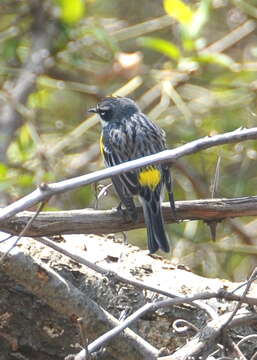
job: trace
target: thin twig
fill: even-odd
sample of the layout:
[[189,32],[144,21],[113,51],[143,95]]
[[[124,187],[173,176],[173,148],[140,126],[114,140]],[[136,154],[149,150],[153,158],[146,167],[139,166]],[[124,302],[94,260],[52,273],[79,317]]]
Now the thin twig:
[[5,238],[1,240],[0,239],[0,243],[2,243],[9,240],[10,239],[15,235],[10,234],[12,235],[10,235]]
[[31,218],[27,223],[23,229],[20,233],[18,237],[12,246],[4,253],[0,259],[0,265],[4,260],[5,258],[10,252],[18,243],[21,238],[26,232],[32,224],[33,222],[36,218],[43,208],[45,204],[45,202],[42,202],[35,213],[34,214]]
[[[46,151],[46,157],[55,157],[59,153],[67,146],[73,143],[91,128],[99,123],[99,118],[96,114],[88,118],[84,121],[67,135],[64,137],[53,146]],[[141,85],[143,81],[140,76],[136,76],[128,81],[127,83],[113,93],[113,96],[127,96],[134,91]]]
[[220,176],[220,166],[221,158],[219,155],[217,162],[215,172],[214,178],[211,188],[211,198],[212,198],[216,197],[217,193],[219,180]]
[[[95,351],[98,348],[109,342],[112,338],[116,336],[122,331],[140,318],[147,313],[151,311],[155,311],[160,308],[167,307],[184,303],[191,303],[197,299],[196,295],[189,297],[178,297],[178,298],[155,302],[145,304],[131,315],[119,325],[104,334],[97,339],[88,346],[88,351],[91,353]],[[217,336],[218,332],[220,332],[222,327],[222,323],[219,319],[215,319],[210,322],[214,324],[213,326],[214,330],[217,325],[214,325],[218,322],[220,322],[220,328],[217,328],[217,334],[210,332],[208,337],[213,338]],[[85,350],[83,350],[75,356],[74,360],[81,360],[85,353]],[[224,315],[224,319],[226,319],[228,315]],[[235,326],[235,323],[231,323],[231,326]],[[200,293],[198,299],[202,297]],[[205,339],[205,343],[209,342]],[[193,329],[197,331],[197,328]],[[241,318],[241,316],[238,317]]]
[[85,330],[83,322],[84,322],[84,319],[80,317],[80,318],[77,319],[77,321],[80,332],[82,342],[85,352],[85,356],[84,360],[90,360],[91,357],[89,352],[88,349],[88,339],[86,337],[86,330]]
[[[255,21],[251,20],[247,20],[247,21],[231,31],[231,32],[224,36],[220,39],[214,43],[208,46],[199,52],[201,54],[220,53],[235,45],[235,44],[243,38],[247,36],[251,33],[256,29],[256,25]],[[238,0],[234,0],[232,1],[236,1]]]
[[241,339],[237,344],[237,346],[239,346],[243,344],[243,343],[248,341],[250,340],[254,340],[255,345],[257,341],[257,334],[252,334],[247,336],[246,336]]
[[247,293],[248,292],[250,287],[256,276],[257,272],[257,268],[255,268],[249,278],[247,282],[246,288],[245,289],[241,297],[241,299],[237,304],[234,310],[231,315],[228,319],[226,323],[223,325],[223,329],[225,329],[229,324],[232,320],[240,308],[243,302],[244,302],[244,298],[246,297]]
[[186,320],[182,319],[178,319],[173,322],[172,327],[175,332],[181,336],[186,336],[191,330],[191,332],[194,331],[195,333],[199,332],[199,328],[192,323]]
[[[37,261],[27,253],[25,254],[20,250],[11,253],[6,259],[5,263],[0,265],[1,271],[3,271],[9,276],[25,287],[31,293],[43,300],[56,311],[70,318],[82,317],[86,319],[87,333],[88,338],[92,338],[101,334],[118,325],[119,323],[113,316],[102,308],[89,298],[87,294],[76,287],[68,280],[64,279],[55,271],[41,261]],[[109,347],[121,356],[117,358],[138,360],[145,359],[154,360],[158,351],[146,341],[129,329],[126,329],[123,336],[119,336],[112,341]]]

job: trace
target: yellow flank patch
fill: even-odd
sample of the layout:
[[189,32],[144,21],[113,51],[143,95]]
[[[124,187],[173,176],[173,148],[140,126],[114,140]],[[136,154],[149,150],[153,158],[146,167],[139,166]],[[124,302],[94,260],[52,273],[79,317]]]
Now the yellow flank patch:
[[148,168],[144,169],[139,173],[138,178],[139,182],[141,186],[147,186],[154,190],[161,180],[161,174],[160,170],[154,167],[146,167]]
[[103,135],[101,135],[100,138],[100,148],[101,154],[104,158],[104,148],[103,139]]

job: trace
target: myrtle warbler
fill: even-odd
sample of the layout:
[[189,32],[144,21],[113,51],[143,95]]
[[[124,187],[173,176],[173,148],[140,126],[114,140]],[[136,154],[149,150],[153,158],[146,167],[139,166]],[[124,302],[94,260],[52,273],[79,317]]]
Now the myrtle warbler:
[[[140,110],[134,101],[125,97],[107,97],[99,104],[94,108],[89,109],[89,112],[93,112],[99,114],[102,125],[102,132],[100,140],[100,148],[107,167],[113,166],[122,163],[159,152],[166,149],[165,136],[164,131],[146,117]],[[159,249],[169,253],[169,242],[164,229],[164,224],[161,209],[161,203],[164,183],[168,192],[170,204],[174,215],[175,215],[175,209],[170,172],[168,166],[159,164],[144,167],[113,177],[112,179],[115,189],[132,220],[136,222],[137,216],[137,210],[133,200],[133,195],[138,195],[143,207],[144,216],[147,229],[148,241],[148,246],[150,253],[154,253]]]

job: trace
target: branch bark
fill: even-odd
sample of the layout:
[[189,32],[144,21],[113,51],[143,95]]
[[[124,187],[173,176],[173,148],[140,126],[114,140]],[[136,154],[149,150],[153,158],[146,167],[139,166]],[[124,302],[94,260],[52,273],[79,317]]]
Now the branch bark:
[[[125,308],[129,307],[134,315],[125,321],[124,326],[137,316],[136,309],[150,308],[155,313],[148,313],[146,317],[136,317],[138,335],[128,329],[111,339],[107,346],[107,352],[112,355],[111,359],[155,359],[159,356],[156,348],[167,347],[163,355],[174,353],[165,359],[184,359],[188,356],[215,350],[224,320],[223,314],[228,317],[232,307],[223,300],[240,301],[244,288],[239,288],[238,284],[216,279],[209,279],[198,276],[183,268],[174,266],[167,260],[163,260],[159,257],[155,259],[132,247],[124,247],[120,244],[103,238],[87,238],[85,243],[79,246],[73,239],[65,240],[63,247],[70,249],[91,261],[97,260],[99,265],[117,273],[122,273],[124,277],[132,278],[132,273],[141,280],[142,284],[148,284],[169,292],[175,292],[180,297],[153,302],[151,291],[141,289],[125,283],[116,282],[92,271],[84,266],[78,266],[74,261],[70,261],[64,256],[40,245],[32,239],[23,238],[21,246],[12,250],[0,267],[1,270],[57,311],[73,321],[80,317],[84,319],[85,330],[90,342],[114,327],[121,324],[103,308],[107,309],[113,312],[115,316],[119,316]],[[170,332],[172,321],[182,318],[194,323],[200,330],[197,335],[188,342]],[[255,333],[250,323],[256,324],[256,315],[244,309],[244,320],[237,317],[232,320],[231,326],[243,326],[242,334],[246,335],[245,330]],[[256,284],[253,283],[248,297],[242,300],[248,304],[256,304]],[[199,304],[211,307],[217,315],[209,322],[210,316]],[[113,255],[121,252],[122,256],[118,262],[108,259],[108,254]],[[0,255],[5,252],[9,244],[0,244]],[[154,310],[166,307],[166,310],[159,313]],[[23,346],[28,346],[32,339],[28,340],[28,344],[22,342]],[[20,349],[19,336],[16,349]],[[153,346],[141,338],[153,342]],[[73,271],[75,275],[75,282],[72,277]],[[225,287],[227,291],[219,291]],[[183,344],[182,348],[174,352]],[[145,305],[149,300],[151,304]],[[193,334],[187,334],[187,338]],[[88,249],[83,251],[82,247]],[[197,304],[193,303],[197,299]]]
[[[136,223],[133,223],[125,211],[124,213],[116,209],[110,210],[97,210],[89,209],[53,212],[41,212],[33,222],[32,226],[26,231],[26,236],[50,236],[62,234],[93,234],[115,233],[145,227],[144,217],[141,207],[138,207],[138,219]],[[180,220],[202,220],[207,222],[214,221],[221,221],[228,218],[234,217],[253,216],[257,216],[257,196],[247,197],[228,199],[211,199],[187,201],[177,201],[176,204],[177,215]],[[20,233],[35,214],[34,212],[25,211],[5,220],[0,221],[0,230],[1,230],[13,235],[19,235]],[[169,203],[165,203],[162,205],[165,222],[170,223],[174,222]]]
[[[165,356],[158,359],[161,360],[177,360],[200,359],[207,359],[208,355],[216,349],[217,343],[221,343],[225,340],[221,338],[223,334],[222,335],[223,326],[226,322],[230,315],[230,313],[227,313],[210,322],[202,329],[199,332],[194,338],[187,342],[188,343],[169,356]],[[257,316],[249,314],[239,314],[235,317],[234,321],[231,325],[231,327],[236,327],[238,323],[243,317],[246,323],[249,322],[257,323]]]
[[89,174],[55,183],[43,185],[30,194],[6,207],[0,210],[0,221],[12,216],[54,195],[75,189],[79,187],[111,177],[129,171],[136,169],[143,166],[156,164],[159,163],[171,163],[175,160],[183,156],[189,155],[208,148],[219,145],[257,139],[257,127],[249,129],[238,129],[232,132],[196,140],[172,150],[166,150],[159,153],[135,160],[95,172]]
[[[115,318],[89,298],[88,296],[77,288],[70,282],[62,277],[52,269],[51,269],[40,261],[33,258],[28,252],[26,253],[17,248],[7,256],[4,263],[0,265],[0,269],[26,288],[26,290],[32,293],[42,299],[56,311],[70,318],[75,320],[80,317],[85,319],[87,327],[87,336],[93,339],[98,336],[114,327],[120,324]],[[157,351],[156,349],[129,329],[127,329],[113,340],[110,346],[113,354],[117,359],[132,360],[147,360],[156,359]],[[7,246],[2,244],[0,251],[1,257],[4,253]]]

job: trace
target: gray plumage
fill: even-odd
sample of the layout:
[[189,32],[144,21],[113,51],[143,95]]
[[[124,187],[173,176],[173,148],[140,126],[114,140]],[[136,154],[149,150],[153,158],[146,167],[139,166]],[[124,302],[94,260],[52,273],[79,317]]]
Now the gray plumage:
[[[128,98],[110,97],[105,99],[93,109],[88,111],[99,113],[103,127],[102,132],[102,148],[106,166],[113,166],[124,162],[160,152],[166,148],[165,134],[163,130],[147,118],[140,110],[134,101]],[[161,200],[164,184],[168,190],[170,203],[173,213],[175,212],[171,178],[169,168],[165,165],[155,165],[142,168],[116,176],[112,179],[115,189],[133,221],[136,221],[137,217],[136,208],[133,199],[133,195],[138,195],[142,204],[147,228],[148,240],[148,246],[150,253],[156,252],[159,248],[165,252],[169,252],[169,244],[167,236],[164,230],[164,226],[161,208]],[[149,170],[149,179],[147,178],[148,174],[145,170]]]

